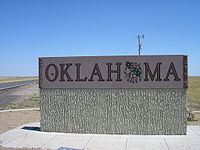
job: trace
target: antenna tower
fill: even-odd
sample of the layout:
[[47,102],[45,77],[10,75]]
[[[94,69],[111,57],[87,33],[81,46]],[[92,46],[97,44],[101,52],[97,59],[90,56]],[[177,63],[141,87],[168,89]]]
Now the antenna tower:
[[138,54],[141,55],[142,45],[142,39],[144,39],[144,35],[138,35],[140,34],[137,35],[138,41]]

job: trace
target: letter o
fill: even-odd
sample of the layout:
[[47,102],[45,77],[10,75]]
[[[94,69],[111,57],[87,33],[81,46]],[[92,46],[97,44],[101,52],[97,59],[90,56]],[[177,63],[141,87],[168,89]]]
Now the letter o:
[[[54,82],[58,77],[59,73],[59,71],[56,65],[54,64],[50,64],[46,67],[45,71],[45,75],[48,81],[49,80],[50,82]],[[49,71],[50,67],[54,67],[55,73],[54,77],[52,80],[49,76]]]

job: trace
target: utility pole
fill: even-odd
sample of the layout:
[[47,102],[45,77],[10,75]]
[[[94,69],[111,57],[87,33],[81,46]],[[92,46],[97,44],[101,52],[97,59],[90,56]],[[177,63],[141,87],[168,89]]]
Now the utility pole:
[[142,39],[144,39],[144,35],[139,35],[139,33],[137,37],[138,39],[138,50],[139,56],[141,54],[142,46]]

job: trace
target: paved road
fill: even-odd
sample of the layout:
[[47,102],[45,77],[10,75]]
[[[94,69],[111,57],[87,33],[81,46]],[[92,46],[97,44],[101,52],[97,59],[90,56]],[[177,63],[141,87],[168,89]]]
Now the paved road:
[[29,81],[24,81],[16,82],[6,83],[0,84],[0,90],[3,90],[15,87],[18,87],[23,85],[27,85],[33,83],[38,82],[38,80],[27,80]]
[[39,92],[38,83],[35,82],[35,83],[27,85],[16,87],[18,88],[9,88],[2,90],[0,90],[0,108],[3,107],[5,107],[9,105],[13,101],[18,101],[18,100],[20,101],[24,99],[26,99],[31,96],[35,94],[38,95],[39,95]]

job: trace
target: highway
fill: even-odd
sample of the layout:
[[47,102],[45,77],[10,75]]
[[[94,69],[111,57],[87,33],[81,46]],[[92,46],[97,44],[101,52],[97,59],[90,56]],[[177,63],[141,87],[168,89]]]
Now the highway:
[[0,109],[4,107],[7,107],[8,105],[12,105],[12,102],[19,102],[32,96],[35,94],[35,95],[39,95],[38,80],[31,80],[27,81],[19,82],[12,83],[0,84]]
[[38,80],[29,80],[27,81],[14,82],[8,83],[4,83],[0,84],[0,90],[3,90],[17,87],[30,84],[38,82]]

